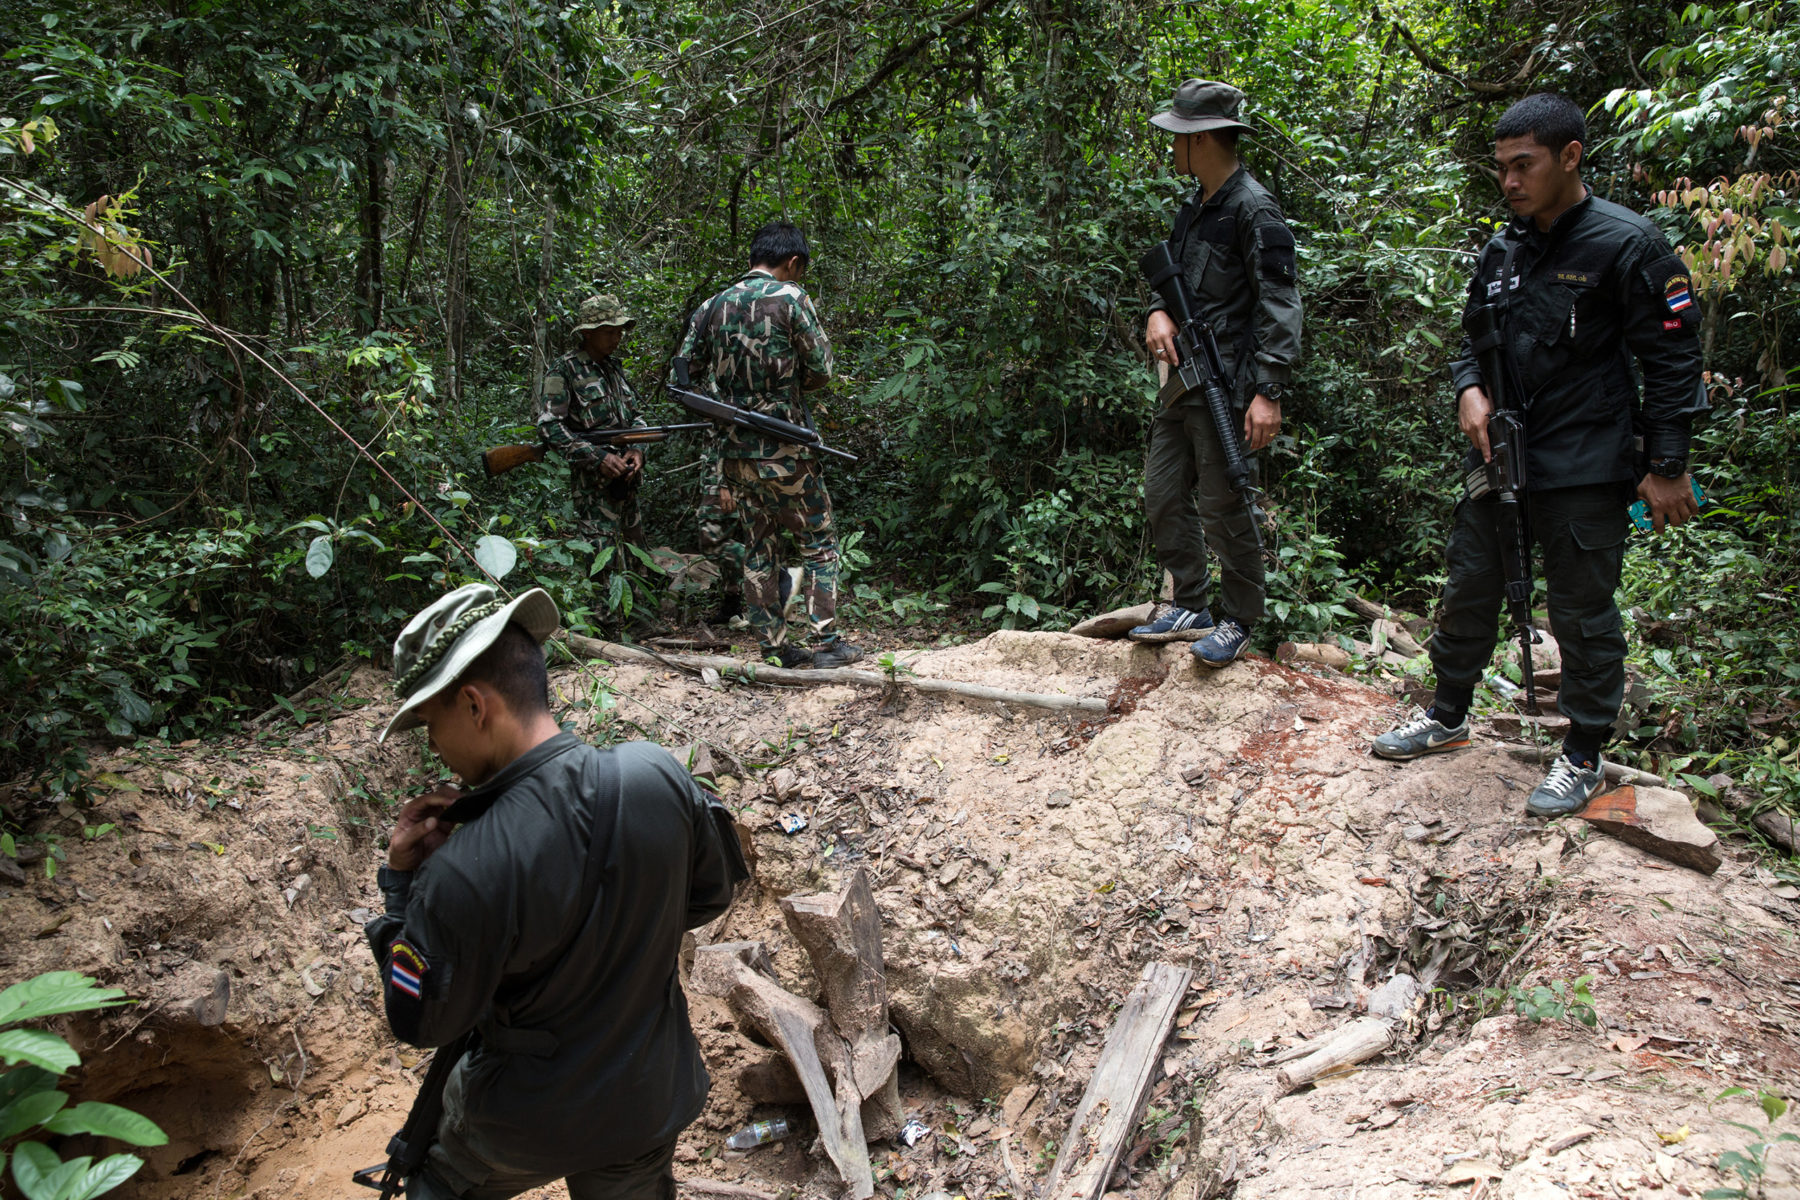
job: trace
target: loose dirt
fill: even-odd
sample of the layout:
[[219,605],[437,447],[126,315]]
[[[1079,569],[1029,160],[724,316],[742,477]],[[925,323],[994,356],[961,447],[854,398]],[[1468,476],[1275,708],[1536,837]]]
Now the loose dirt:
[[[1713,1163],[1754,1139],[1726,1122],[1764,1123],[1744,1098],[1708,1103],[1728,1084],[1795,1094],[1800,967],[1794,904],[1774,898],[1737,850],[1712,879],[1668,866],[1570,821],[1546,826],[1522,814],[1537,773],[1490,744],[1401,767],[1369,758],[1366,740],[1398,716],[1392,698],[1343,678],[1252,659],[1203,675],[1183,645],[1150,647],[1010,631],[969,645],[902,656],[905,671],[999,687],[1113,698],[1115,712],[1100,722],[867,688],[716,687],[659,667],[583,664],[553,671],[553,685],[584,736],[710,744],[754,843],[756,876],[714,937],[764,940],[787,986],[808,991],[806,957],[785,930],[775,900],[868,870],[883,914],[893,1017],[906,1043],[902,1098],[931,1132],[915,1145],[872,1148],[883,1194],[1021,1195],[1042,1182],[1119,1003],[1149,961],[1192,965],[1196,981],[1166,1050],[1141,1133],[1112,1187],[1135,1200],[1292,1195],[1536,1197],[1693,1194],[1731,1183]],[[0,890],[7,980],[55,967],[85,970],[140,1001],[132,1008],[66,1025],[85,1058],[74,1092],[144,1110],[172,1134],[124,1196],[354,1197],[350,1170],[379,1161],[421,1078],[421,1056],[389,1035],[360,923],[374,905],[379,829],[393,800],[435,778],[415,734],[379,749],[373,739],[391,708],[385,674],[363,668],[347,679],[333,716],[256,742],[140,749],[107,758],[94,806],[26,813],[28,831],[61,839],[58,874]],[[721,1002],[695,997],[692,1011],[715,1081],[708,1110],[682,1140],[677,1174],[825,1197],[838,1189],[807,1134],[742,1155],[722,1150],[725,1135],[753,1118],[783,1114],[804,1130],[807,1110],[751,1100],[768,1050],[743,1034]],[[1439,992],[1416,1000],[1393,1053],[1295,1094],[1278,1096],[1268,1059],[1359,1016],[1375,986],[1437,963]],[[1527,1019],[1482,988],[1565,984],[1589,975],[1597,1024]],[[1800,1195],[1794,1146],[1772,1151],[1768,1195]],[[791,812],[808,822],[795,836],[778,825]]]

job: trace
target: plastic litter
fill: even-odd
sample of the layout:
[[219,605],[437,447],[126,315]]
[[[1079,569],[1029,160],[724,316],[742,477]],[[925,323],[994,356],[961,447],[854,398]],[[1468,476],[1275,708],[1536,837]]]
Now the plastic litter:
[[787,1120],[779,1118],[774,1120],[754,1122],[741,1129],[726,1139],[726,1145],[733,1150],[745,1150],[782,1139],[789,1135],[790,1127]]
[[806,828],[808,823],[805,817],[798,813],[788,813],[782,815],[779,820],[780,827],[784,833],[791,835],[795,834]]
[[930,1133],[929,1128],[921,1121],[917,1117],[908,1119],[900,1132],[900,1138],[909,1147],[915,1146],[919,1141]]

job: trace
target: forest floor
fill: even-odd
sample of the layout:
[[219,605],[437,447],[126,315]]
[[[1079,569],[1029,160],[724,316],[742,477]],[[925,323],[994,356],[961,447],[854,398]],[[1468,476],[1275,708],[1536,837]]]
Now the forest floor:
[[[1726,1122],[1763,1123],[1750,1100],[1712,1101],[1726,1086],[1800,1088],[1800,908],[1762,886],[1749,850],[1731,846],[1713,877],[1672,866],[1572,821],[1528,821],[1522,803],[1540,774],[1484,738],[1469,750],[1403,766],[1371,759],[1366,741],[1400,714],[1395,698],[1342,677],[1249,658],[1211,675],[1195,668],[1185,645],[1146,647],[1057,634],[1008,632],[906,658],[917,675],[1114,700],[1102,721],[891,690],[712,685],[658,666],[585,664],[552,672],[586,735],[710,743],[728,772],[724,794],[754,835],[755,876],[716,937],[765,940],[784,983],[806,994],[808,959],[785,929],[776,901],[868,871],[882,915],[893,1017],[906,1042],[902,1101],[931,1132],[911,1147],[878,1143],[871,1151],[883,1193],[1015,1196],[1042,1184],[1118,1004],[1151,961],[1194,969],[1142,1128],[1112,1189],[1130,1200],[1292,1196],[1687,1197],[1731,1183],[1713,1164],[1754,1139]],[[59,838],[65,861],[0,890],[5,978],[70,967],[127,990],[140,1005],[68,1024],[85,1062],[73,1092],[143,1110],[171,1134],[125,1197],[353,1197],[350,1170],[380,1161],[418,1086],[421,1056],[389,1035],[361,923],[377,902],[375,804],[433,778],[417,734],[374,744],[392,703],[385,673],[362,668],[345,680],[333,715],[275,737],[112,753],[100,767],[94,807],[39,810],[27,831]],[[715,1082],[707,1111],[682,1139],[676,1172],[815,1197],[837,1195],[835,1176],[806,1133],[744,1154],[722,1151],[725,1136],[751,1119],[783,1114],[804,1130],[806,1111],[755,1105],[737,1090],[739,1072],[768,1058],[719,1000],[694,996],[691,1011]],[[1389,974],[1416,969],[1446,947],[1445,996],[1422,1001],[1392,1053],[1307,1090],[1279,1095],[1269,1056],[1348,1022]],[[1480,984],[1567,981],[1590,974],[1598,1027],[1528,1019],[1481,997]],[[1768,1195],[1800,1195],[1797,1147],[1772,1151]],[[805,815],[805,830],[784,835],[779,817]]]

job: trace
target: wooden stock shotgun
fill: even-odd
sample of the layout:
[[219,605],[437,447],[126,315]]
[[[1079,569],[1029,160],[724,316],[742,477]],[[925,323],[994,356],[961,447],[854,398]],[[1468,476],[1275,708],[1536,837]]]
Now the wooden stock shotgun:
[[[713,427],[709,421],[669,425],[599,430],[573,435],[576,440],[603,447],[618,447],[661,441],[675,433],[703,430]],[[487,449],[482,454],[483,467],[489,477],[501,475],[527,463],[541,462],[548,456],[543,444],[535,445],[512,444]]]

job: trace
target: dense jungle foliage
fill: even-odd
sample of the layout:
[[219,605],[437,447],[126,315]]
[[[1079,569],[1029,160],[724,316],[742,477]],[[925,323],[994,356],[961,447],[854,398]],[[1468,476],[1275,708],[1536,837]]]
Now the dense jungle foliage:
[[[1587,180],[1599,193],[1650,213],[1684,249],[1701,303],[1714,411],[1697,448],[1709,515],[1672,536],[1634,540],[1625,595],[1649,717],[1633,745],[1658,767],[1702,775],[1720,762],[1770,803],[1796,804],[1800,654],[1793,364],[1800,358],[1794,255],[1800,14],[1793,3],[1667,5],[1600,0],[1343,3],[1336,0],[939,0],[483,2],[8,0],[0,15],[0,755],[6,776],[77,789],[85,739],[206,736],[352,652],[382,659],[395,627],[431,593],[491,570],[509,586],[545,585],[576,627],[619,628],[663,590],[654,562],[598,563],[594,547],[568,540],[566,470],[557,463],[485,480],[477,451],[527,436],[533,382],[588,291],[616,290],[641,318],[622,353],[650,407],[686,312],[741,270],[750,231],[775,214],[802,222],[816,251],[807,283],[837,344],[842,377],[816,404],[829,437],[863,456],[831,477],[850,568],[846,625],[1047,626],[1150,594],[1158,579],[1142,523],[1141,463],[1153,389],[1140,341],[1147,299],[1134,265],[1184,198],[1151,115],[1184,76],[1226,78],[1247,90],[1258,131],[1245,153],[1295,225],[1307,313],[1306,362],[1263,476],[1278,536],[1266,643],[1353,632],[1344,590],[1380,591],[1425,612],[1438,586],[1459,440],[1445,373],[1472,252],[1505,212],[1486,166],[1494,118],[1526,91],[1554,88],[1592,108]],[[653,543],[693,550],[694,447],[670,441],[654,449],[644,496]]]

